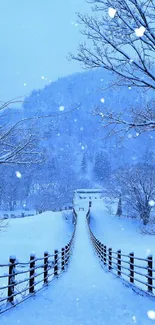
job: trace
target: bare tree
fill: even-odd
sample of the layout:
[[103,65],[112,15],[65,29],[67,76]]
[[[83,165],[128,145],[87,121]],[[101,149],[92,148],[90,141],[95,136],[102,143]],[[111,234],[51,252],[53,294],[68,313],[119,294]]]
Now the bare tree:
[[138,164],[138,165],[123,169],[116,174],[116,181],[119,185],[122,191],[125,200],[128,206],[132,209],[137,212],[138,215],[145,226],[149,222],[151,210],[155,203],[155,182],[154,184],[155,176],[155,169],[153,166],[146,164]]
[[22,119],[17,122],[12,124],[13,123],[2,123],[0,126],[0,164],[22,164],[37,163],[41,162],[41,161],[43,157],[42,153],[38,150],[36,148],[37,136],[35,130],[33,127],[29,127],[29,131],[25,125],[28,122],[27,119]]
[[142,133],[155,130],[155,109],[154,104],[155,104],[154,100],[152,100],[147,103],[141,108],[136,106],[132,107],[125,108],[123,107],[121,112],[117,112],[117,111],[114,106],[114,109],[109,109],[109,108],[105,106],[104,109],[99,106],[94,108],[94,115],[100,116],[101,120],[101,122],[104,126],[105,127],[105,131],[107,130],[106,136],[110,136],[118,134],[121,134],[121,137],[124,137],[128,132],[128,135],[131,131],[132,136],[135,137],[139,136]]
[[[19,110],[14,110],[9,106],[23,101],[19,98],[2,103],[0,107],[0,164],[23,164],[38,163],[43,160],[43,153],[37,149],[37,145],[39,141],[37,135],[37,131],[36,127],[37,123],[37,117],[29,118],[23,118]],[[14,115],[12,118],[12,114]]]
[[[155,75],[154,62],[155,58],[154,54],[155,50],[155,28],[154,24],[155,16],[155,0],[89,0],[88,3],[94,4],[93,8],[92,15],[78,14],[79,22],[84,28],[82,32],[87,41],[79,46],[77,55],[71,55],[71,57],[83,63],[86,68],[103,68],[115,74],[119,78],[112,84],[131,87],[133,86],[145,90],[155,90]],[[102,116],[102,112],[99,108],[98,112],[106,122],[106,125],[110,125],[120,131],[120,125],[127,131],[139,127],[142,131],[155,130],[155,111],[150,106],[144,108],[138,112],[133,108],[131,117],[126,119],[112,111],[108,111]]]
[[[15,99],[9,101],[1,104],[0,109],[0,164],[23,164],[40,163],[45,159],[43,151],[39,150],[37,145],[41,140],[40,136],[41,136],[39,120],[44,121],[48,120],[48,125],[50,120],[52,119],[52,125],[54,125],[53,118],[58,118],[56,117],[70,114],[74,111],[81,106],[81,103],[73,103],[73,108],[64,112],[54,113],[46,114],[48,115],[42,114],[34,115],[27,117],[22,117],[19,110],[15,113],[20,116],[13,121],[11,119],[11,114],[14,110],[10,108],[10,105],[24,102],[19,98],[19,100],[15,98]],[[43,121],[41,126],[43,129]],[[47,126],[45,123],[44,127]]]

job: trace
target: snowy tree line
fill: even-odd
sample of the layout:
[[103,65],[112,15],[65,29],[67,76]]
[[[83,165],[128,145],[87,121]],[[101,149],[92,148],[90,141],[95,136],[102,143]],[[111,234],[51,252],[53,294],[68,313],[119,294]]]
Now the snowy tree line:
[[[125,104],[128,99],[132,103],[135,98],[136,94],[133,89],[131,98],[128,97],[129,89],[125,88],[119,93],[120,99],[116,101],[116,92],[107,89],[104,103],[103,92],[101,86],[106,85],[110,78],[106,72],[98,69],[97,71],[79,74],[64,78],[44,88],[43,90],[33,91],[31,95],[25,99],[21,110],[10,109],[6,110],[3,118],[3,122],[8,127],[7,120],[9,116],[9,125],[16,125],[19,121],[23,121],[16,132],[17,140],[25,139],[29,135],[33,135],[33,146],[28,144],[25,152],[21,150],[18,158],[11,161],[7,161],[0,165],[1,181],[0,204],[1,209],[8,209],[12,210],[18,207],[30,208],[34,208],[38,211],[54,209],[72,201],[73,193],[75,189],[80,188],[103,187],[107,189],[114,186],[114,175],[120,170],[130,169],[130,174],[133,167],[139,164],[154,163],[154,137],[153,133],[144,134],[140,136],[132,131],[123,138],[121,142],[119,137],[106,137],[106,130],[103,126],[98,117],[93,115],[93,107],[99,103],[103,105],[107,102],[108,107],[116,106],[119,113],[123,103]],[[144,97],[140,94],[136,97],[137,103],[141,104]],[[4,151],[7,151],[6,143],[4,143]],[[17,172],[21,173],[21,177],[17,177]],[[120,186],[118,181],[116,188]],[[119,192],[117,198],[119,198]]]

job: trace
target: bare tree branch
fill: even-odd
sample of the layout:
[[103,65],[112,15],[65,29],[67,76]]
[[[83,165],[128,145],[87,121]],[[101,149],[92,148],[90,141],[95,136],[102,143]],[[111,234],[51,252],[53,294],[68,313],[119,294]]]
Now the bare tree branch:
[[[92,15],[78,13],[78,20],[83,28],[82,33],[86,40],[79,47],[76,55],[70,53],[70,58],[82,62],[84,67],[89,68],[103,68],[115,74],[117,78],[115,85],[120,86],[137,87],[143,89],[155,91],[155,69],[154,65],[155,55],[155,27],[154,23],[155,19],[155,0],[91,0],[87,2],[94,6],[92,8]],[[136,128],[141,129],[141,132],[155,130],[155,111],[146,107],[143,107],[143,118],[135,115],[136,109],[129,122],[122,116],[118,114],[109,112],[108,107],[104,116],[104,120],[110,125],[118,125],[123,126],[124,131]],[[111,7],[115,12],[114,16],[110,16],[109,11]],[[149,119],[149,115],[153,116]],[[154,114],[150,113],[151,110]]]

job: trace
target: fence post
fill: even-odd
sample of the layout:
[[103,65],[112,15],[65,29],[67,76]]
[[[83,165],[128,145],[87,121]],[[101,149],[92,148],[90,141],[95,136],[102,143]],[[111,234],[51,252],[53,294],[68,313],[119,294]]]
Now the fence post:
[[54,276],[58,276],[58,250],[55,250],[54,253]]
[[112,268],[112,248],[109,248],[109,270],[113,269]]
[[44,284],[48,284],[48,252],[44,252]]
[[95,240],[95,248],[97,255],[98,253],[98,242],[96,238]]
[[106,265],[106,258],[107,252],[106,254],[107,248],[105,244],[104,246],[104,265]]
[[61,270],[64,271],[65,270],[65,266],[64,268],[65,264],[65,250],[66,249],[62,248],[61,253]]
[[134,253],[133,252],[129,254],[130,258],[130,282],[133,283],[134,283]]
[[29,285],[29,293],[34,293],[34,288],[35,272],[35,256],[36,255],[32,254],[30,256],[30,270]]
[[100,258],[100,242],[101,241],[97,240],[97,253]]
[[101,261],[103,262],[104,249],[104,245],[102,243],[101,245]]
[[7,301],[11,303],[13,303],[14,298],[13,293],[14,295],[15,279],[15,266],[16,258],[11,256],[10,255],[9,264],[9,270],[8,285],[8,297]]
[[101,242],[99,240],[98,250],[99,248],[99,257],[101,260]]
[[68,246],[66,244],[65,249],[65,267],[67,265],[68,257]]
[[147,259],[148,261],[148,291],[152,293],[153,289],[152,288],[153,282],[153,278],[152,280],[153,276],[153,259],[152,255],[149,255]]
[[70,244],[68,244],[67,249],[67,265],[68,265],[70,254]]
[[117,272],[118,276],[121,276],[121,250],[118,250],[117,253],[117,264],[118,274]]

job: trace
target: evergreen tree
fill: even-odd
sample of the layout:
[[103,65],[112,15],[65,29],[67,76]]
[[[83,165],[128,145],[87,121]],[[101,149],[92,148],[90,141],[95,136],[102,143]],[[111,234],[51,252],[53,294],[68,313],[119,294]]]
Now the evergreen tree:
[[120,217],[122,214],[122,200],[121,195],[120,195],[118,203],[116,215]]
[[87,162],[86,153],[84,153],[81,163],[81,170],[83,174],[86,174],[88,166],[87,167]]
[[94,175],[96,179],[97,180],[103,183],[105,183],[110,177],[111,169],[110,162],[106,153],[100,152],[101,153],[97,153],[95,161],[94,170]]

